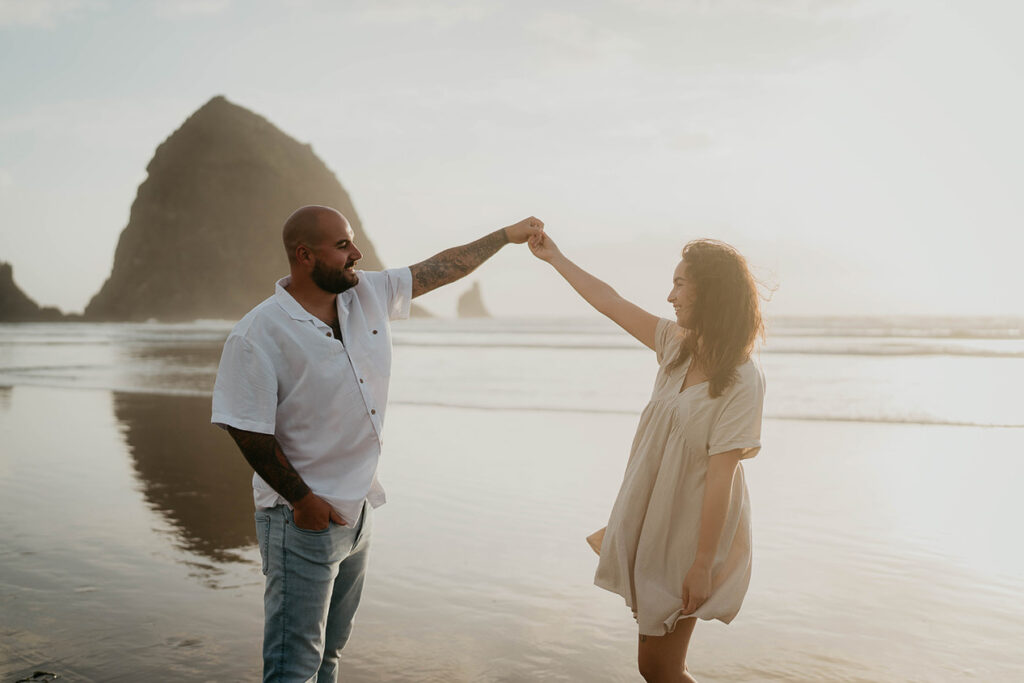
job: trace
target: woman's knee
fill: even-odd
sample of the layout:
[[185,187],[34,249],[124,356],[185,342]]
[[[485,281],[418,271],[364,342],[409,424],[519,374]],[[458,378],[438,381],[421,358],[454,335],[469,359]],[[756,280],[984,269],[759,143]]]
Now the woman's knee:
[[683,670],[683,664],[673,657],[665,657],[665,653],[649,652],[641,651],[638,656],[638,671],[647,683],[654,683],[662,681],[673,681]]
[[[650,683],[666,681],[671,682],[683,680],[688,680],[685,675],[685,661],[686,647],[688,638],[673,637],[670,635],[661,637],[647,636],[641,635],[638,645],[637,663],[639,672],[644,679]],[[680,637],[687,634],[675,634]]]

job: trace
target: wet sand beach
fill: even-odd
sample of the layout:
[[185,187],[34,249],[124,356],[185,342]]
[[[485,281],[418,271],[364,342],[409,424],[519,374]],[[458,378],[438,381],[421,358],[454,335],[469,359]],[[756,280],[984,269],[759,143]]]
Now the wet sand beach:
[[[262,578],[252,523],[248,468],[226,434],[208,424],[209,395],[173,393],[175,388],[208,382],[211,339],[184,353],[180,342],[165,354],[151,341],[140,345],[176,370],[160,393],[80,387],[54,370],[11,372],[0,399],[0,680],[14,680],[38,670],[57,672],[67,681],[256,680],[259,672]],[[593,399],[610,407],[604,412],[552,400],[534,409],[437,405],[485,401],[460,383],[465,372],[491,384],[533,365],[504,348],[509,366],[484,376],[466,357],[477,351],[400,344],[381,475],[390,501],[377,511],[369,578],[343,668],[347,681],[634,681],[635,627],[622,599],[591,585],[596,559],[583,538],[604,524],[621,477],[637,417],[608,397]],[[1024,641],[1024,549],[1015,540],[1024,505],[1016,484],[1024,477],[1021,428],[782,418],[766,420],[763,452],[744,465],[752,497],[755,541],[754,575],[744,607],[731,626],[701,622],[693,639],[690,668],[701,681],[940,680],[1013,681],[1024,663],[1018,645]],[[140,352],[130,344],[96,352],[83,376],[100,376]],[[770,393],[794,360],[765,356]],[[548,381],[593,363],[584,351],[582,360],[552,365]],[[628,348],[604,365],[607,372],[635,371]],[[431,394],[421,389],[431,372],[453,383]],[[649,378],[617,387],[629,400]],[[9,368],[27,352],[0,349]],[[147,381],[165,381],[149,359]],[[510,384],[500,400],[511,402],[519,395]]]

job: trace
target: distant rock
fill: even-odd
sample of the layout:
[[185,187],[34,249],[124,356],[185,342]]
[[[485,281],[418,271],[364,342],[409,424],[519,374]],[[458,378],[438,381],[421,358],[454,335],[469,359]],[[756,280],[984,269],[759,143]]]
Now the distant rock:
[[345,189],[308,144],[300,144],[263,118],[218,96],[201,107],[158,147],[147,168],[148,176],[139,188],[117,246],[111,275],[85,309],[86,320],[177,321],[200,319],[237,319],[273,292],[274,281],[289,271],[280,236],[281,226],[293,210],[308,203],[335,207],[350,220],[363,256],[359,266],[370,271],[383,267]]
[[13,267],[8,263],[0,263],[0,322],[43,322],[62,321],[65,317],[58,309],[51,307],[41,307],[24,293],[15,283],[13,277]]
[[460,318],[470,318],[491,317],[483,303],[479,282],[474,282],[471,288],[460,296],[457,303],[457,313]]

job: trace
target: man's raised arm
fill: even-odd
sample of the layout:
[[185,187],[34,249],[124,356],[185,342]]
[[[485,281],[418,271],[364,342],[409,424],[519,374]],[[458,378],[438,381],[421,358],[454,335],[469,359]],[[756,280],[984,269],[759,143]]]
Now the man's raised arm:
[[417,297],[439,287],[455,281],[467,275],[492,256],[504,245],[510,243],[520,244],[525,242],[532,236],[541,234],[544,223],[535,217],[530,217],[517,223],[498,230],[468,244],[448,249],[410,267],[412,275],[412,298]]

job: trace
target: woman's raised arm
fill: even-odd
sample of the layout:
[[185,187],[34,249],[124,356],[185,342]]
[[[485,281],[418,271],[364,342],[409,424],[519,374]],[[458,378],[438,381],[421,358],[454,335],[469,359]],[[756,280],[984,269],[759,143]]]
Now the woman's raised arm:
[[539,258],[550,263],[579,294],[598,311],[609,318],[649,348],[654,349],[658,317],[646,311],[620,296],[611,286],[587,272],[565,257],[548,235],[543,234],[529,238],[528,244],[533,254]]

